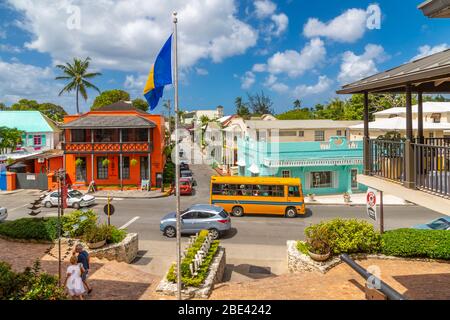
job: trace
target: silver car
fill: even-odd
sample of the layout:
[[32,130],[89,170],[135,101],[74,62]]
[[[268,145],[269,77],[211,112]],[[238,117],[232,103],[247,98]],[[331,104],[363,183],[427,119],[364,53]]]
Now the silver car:
[[[95,204],[95,197],[91,195],[83,195],[80,191],[76,190],[68,190],[67,199],[67,206],[77,209]],[[59,192],[55,191],[48,194],[42,201],[46,208],[50,208],[54,206],[58,206],[59,196]]]
[[[231,228],[231,220],[229,215],[222,207],[210,205],[195,205],[181,212],[181,233],[186,234],[193,234],[203,230],[209,230],[215,240],[217,239],[222,235],[228,232]],[[160,229],[166,236],[171,238],[176,236],[176,212],[171,212],[162,218],[160,224]]]
[[8,217],[8,213],[6,208],[2,207],[0,207],[0,222],[4,221]]

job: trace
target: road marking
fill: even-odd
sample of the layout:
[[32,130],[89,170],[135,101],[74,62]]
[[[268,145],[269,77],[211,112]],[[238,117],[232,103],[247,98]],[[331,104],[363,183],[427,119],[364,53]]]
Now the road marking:
[[[124,200],[124,198],[111,198],[111,201],[120,201]],[[96,197],[97,200],[107,200],[107,197]]]
[[8,209],[9,212],[17,210],[25,207],[29,205],[30,204],[24,204],[26,205],[22,205],[22,206],[11,209]]
[[136,216],[119,228],[120,229],[124,229],[126,228],[140,218],[139,216]]

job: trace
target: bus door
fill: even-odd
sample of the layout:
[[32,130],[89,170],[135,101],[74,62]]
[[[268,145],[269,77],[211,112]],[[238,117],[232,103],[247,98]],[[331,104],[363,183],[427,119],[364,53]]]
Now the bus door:
[[301,197],[300,192],[300,187],[298,186],[288,186],[288,197],[287,201],[290,203],[298,203],[293,205],[298,205],[299,202],[301,202],[300,199]]

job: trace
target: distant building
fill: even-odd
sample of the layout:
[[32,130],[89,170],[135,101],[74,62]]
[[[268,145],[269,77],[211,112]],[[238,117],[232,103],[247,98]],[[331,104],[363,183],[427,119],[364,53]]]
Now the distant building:
[[[425,138],[450,138],[450,102],[423,102],[423,132]],[[401,133],[404,137],[406,134],[406,107],[395,107],[374,113],[375,121],[369,123],[370,133],[370,138],[374,139],[387,133],[395,131]],[[362,140],[363,136],[364,124],[359,124],[350,127],[350,135],[352,140]],[[417,134],[418,128],[418,105],[413,105],[412,108],[413,132]]]
[[184,114],[183,120],[184,124],[189,125],[193,125],[201,123],[201,118],[204,116],[208,117],[209,120],[216,120],[220,118],[224,117],[224,111],[222,106],[218,106],[216,109],[212,109],[189,111]]
[[327,141],[317,142],[276,142],[258,141],[248,137],[238,140],[239,175],[246,176],[269,176],[302,178],[303,193],[318,195],[361,192],[367,188],[357,183],[357,175],[361,173],[363,168],[363,146],[362,141],[349,141],[344,137],[334,136]]

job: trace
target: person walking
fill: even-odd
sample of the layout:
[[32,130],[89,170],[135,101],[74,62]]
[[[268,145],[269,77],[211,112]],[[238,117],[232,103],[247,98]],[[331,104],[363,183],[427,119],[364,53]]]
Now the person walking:
[[75,248],[75,250],[74,254],[76,253],[78,254],[77,261],[79,263],[81,263],[85,271],[82,275],[82,280],[88,294],[92,293],[92,288],[88,285],[87,278],[89,273],[90,263],[90,257],[88,253],[83,247],[81,244],[77,244]]
[[81,263],[79,263],[77,258],[74,254],[70,259],[70,264],[67,269],[66,275],[66,279],[64,284],[64,288],[68,290],[69,295],[73,298],[76,297],[80,299],[80,300],[84,300],[83,295],[85,292],[85,288],[83,284],[82,275],[85,271]]

